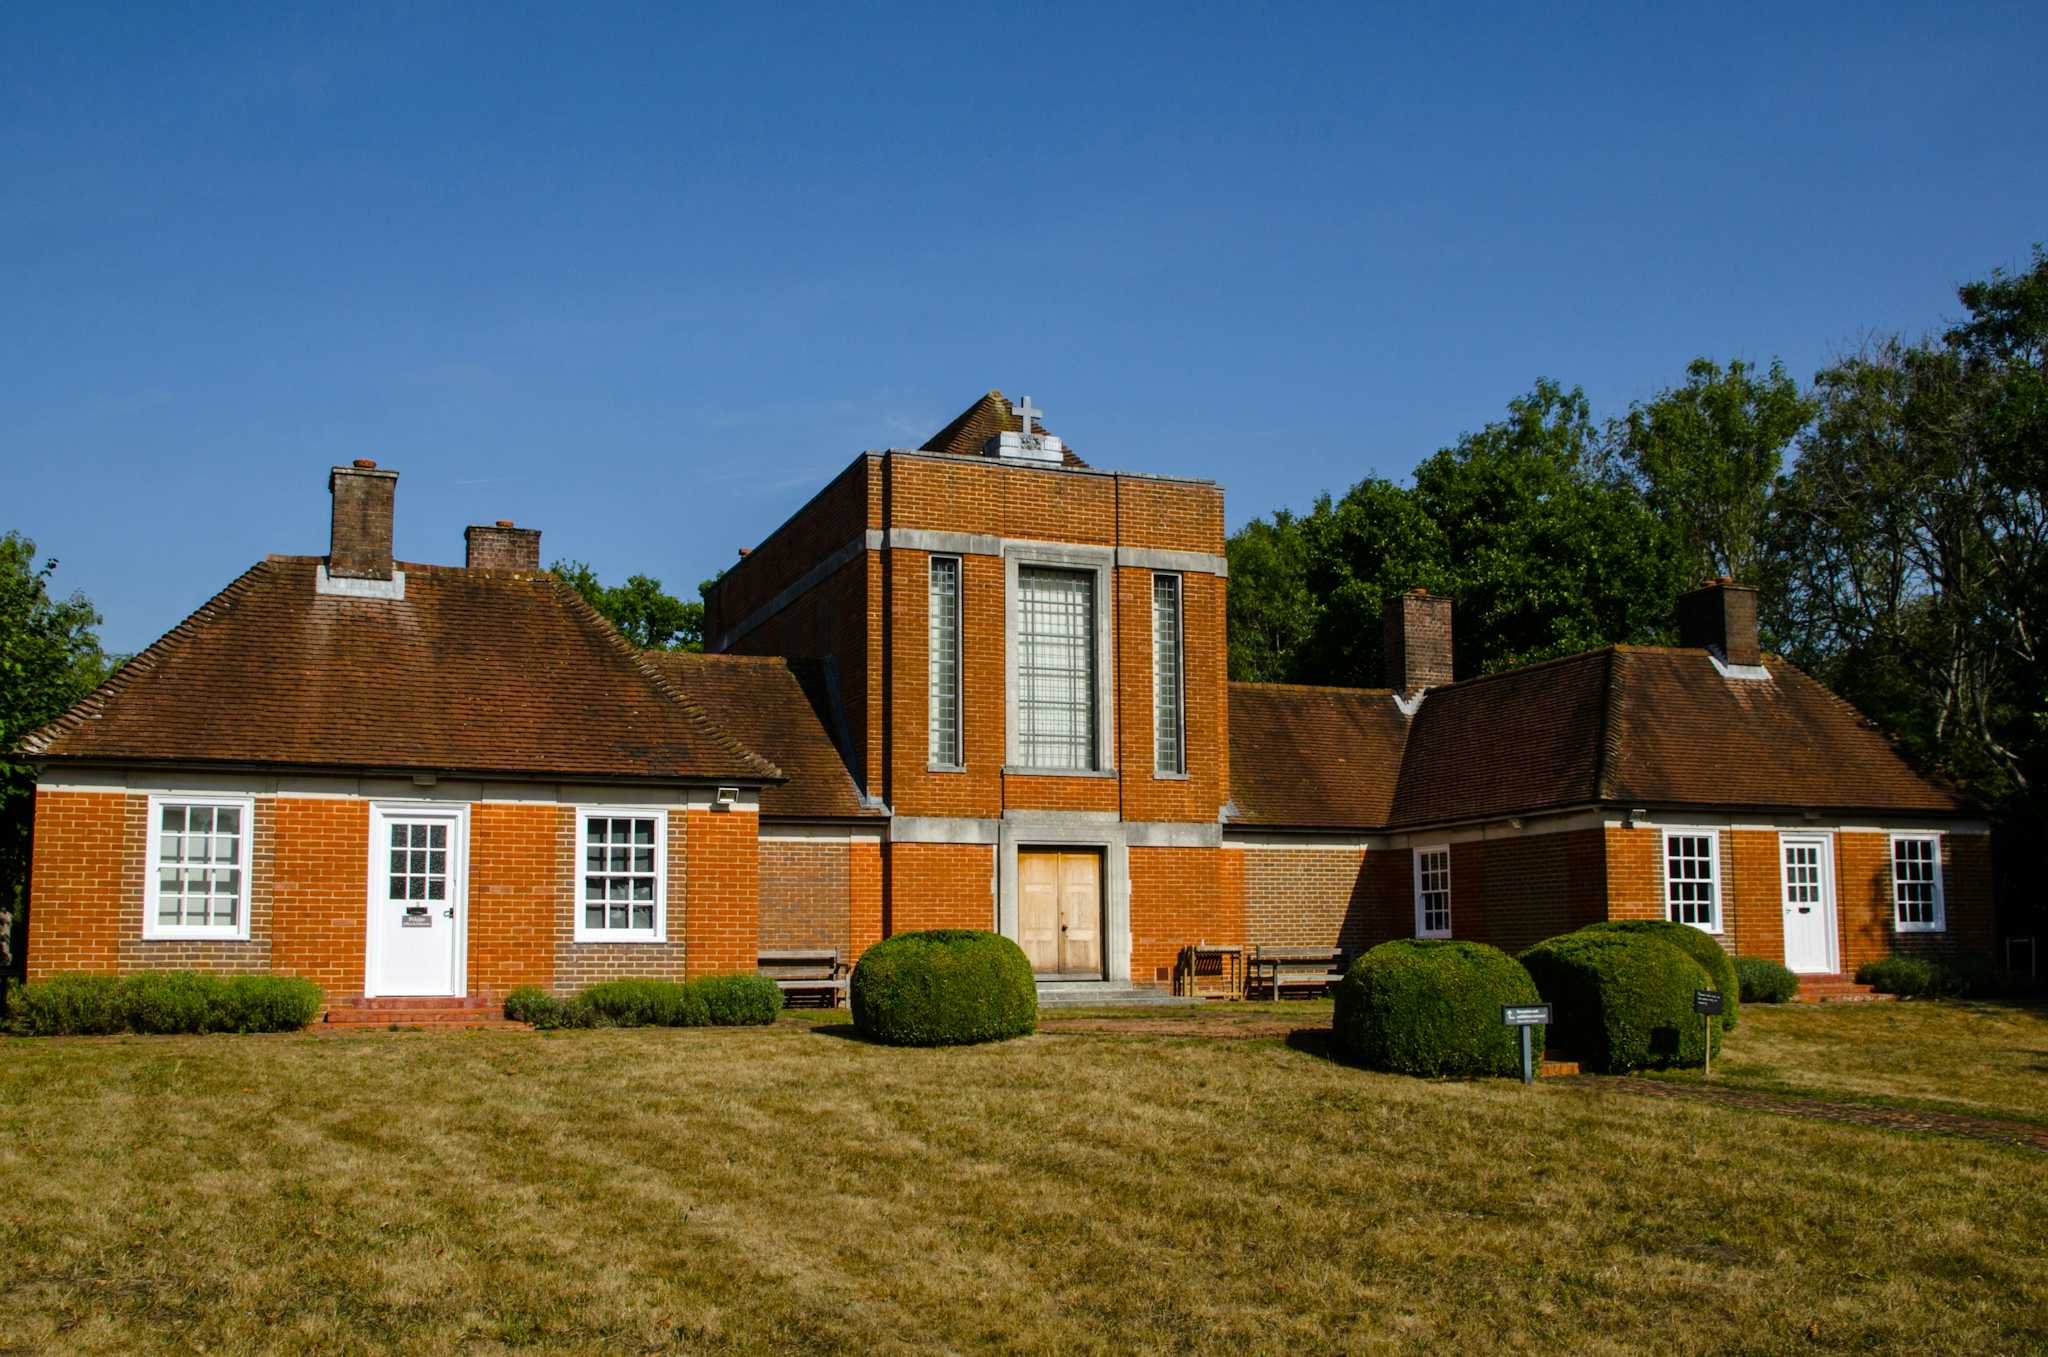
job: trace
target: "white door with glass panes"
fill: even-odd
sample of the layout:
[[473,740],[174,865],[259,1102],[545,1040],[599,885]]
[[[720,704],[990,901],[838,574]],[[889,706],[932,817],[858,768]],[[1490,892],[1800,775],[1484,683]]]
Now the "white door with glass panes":
[[1795,973],[1828,974],[1837,971],[1831,840],[1825,835],[1786,835],[1781,835],[1781,887],[1783,914],[1784,964]]
[[379,808],[372,825],[370,955],[365,994],[372,996],[451,996],[463,993],[463,932],[466,926],[466,816],[458,810]]

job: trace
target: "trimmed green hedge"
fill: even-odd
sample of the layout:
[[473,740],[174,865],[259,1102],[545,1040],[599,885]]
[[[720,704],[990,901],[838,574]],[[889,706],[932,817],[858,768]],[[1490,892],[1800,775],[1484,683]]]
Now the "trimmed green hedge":
[[1583,931],[1546,940],[1523,953],[1520,958],[1543,997],[1553,1005],[1552,1042],[1588,1070],[1607,1073],[1702,1064],[1708,1032],[1719,1050],[1721,1027],[1704,1021],[1693,1009],[1694,990],[1711,987],[1709,974],[1686,953],[1650,934],[1615,931]]
[[899,1046],[938,1046],[1005,1040],[1035,1031],[1037,987],[1027,958],[1017,943],[990,932],[967,930],[935,930],[899,934],[866,949],[851,978],[851,1004],[855,1028],[876,1041]]
[[1733,1030],[1737,1027],[1741,999],[1739,979],[1731,957],[1716,939],[1697,928],[1666,920],[1615,920],[1590,925],[1580,931],[1630,933],[1656,937],[1680,949],[1700,964],[1713,982],[1704,988],[1715,989],[1724,995],[1723,1030]]
[[294,977],[263,975],[219,976],[193,971],[149,971],[120,976],[83,974],[61,975],[11,990],[10,1025],[29,1035],[97,1035],[128,1031],[147,1034],[292,1031],[305,1027],[320,1013],[321,991],[311,982]]
[[1860,965],[1855,976],[1858,983],[1871,985],[1880,992],[1915,998],[1996,998],[2025,993],[2031,988],[2026,978],[2001,970],[1983,957],[1967,953],[1927,959],[1896,955]]
[[[1502,1006],[1540,1003],[1539,993],[1527,970],[1516,959],[1493,947],[1465,940],[1396,940],[1375,947],[1356,960],[1337,989],[1333,1028],[1340,1048],[1369,1068],[1421,1076],[1513,1076],[1520,1071],[1520,1035],[1501,1023]],[[1544,1049],[1545,1031],[1539,1026],[1530,1035],[1538,1057]]]
[[1795,997],[1799,984],[1797,976],[1782,964],[1765,958],[1736,956],[1734,962],[1743,1003],[1787,1003]]
[[504,1004],[505,1017],[543,1028],[739,1026],[773,1023],[782,1006],[782,993],[771,978],[745,975],[716,975],[681,983],[659,979],[631,978],[600,982],[567,999],[557,998],[536,986],[520,986],[507,994]]

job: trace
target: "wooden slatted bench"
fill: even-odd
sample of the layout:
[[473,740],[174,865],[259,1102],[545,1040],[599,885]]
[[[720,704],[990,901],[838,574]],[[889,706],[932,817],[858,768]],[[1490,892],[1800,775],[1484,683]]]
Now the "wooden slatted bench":
[[1347,948],[1282,947],[1259,945],[1254,947],[1248,967],[1247,998],[1264,986],[1268,998],[1279,1000],[1285,987],[1327,989],[1342,979],[1351,961],[1351,950]]
[[757,970],[759,974],[774,979],[783,993],[785,1004],[795,1007],[800,999],[820,1006],[837,1008],[846,1001],[850,981],[847,967],[842,966],[837,949],[772,949],[758,952]]

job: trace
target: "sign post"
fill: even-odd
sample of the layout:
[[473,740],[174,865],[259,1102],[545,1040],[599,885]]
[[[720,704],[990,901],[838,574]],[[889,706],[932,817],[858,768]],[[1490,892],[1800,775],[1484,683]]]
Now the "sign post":
[[1703,1016],[1705,1027],[1703,1035],[1705,1039],[1703,1077],[1711,1078],[1711,1054],[1714,1025],[1724,1010],[1724,995],[1717,990],[1703,989],[1694,991],[1694,1010]]
[[1535,1076],[1531,1030],[1535,1025],[1548,1025],[1551,1020],[1551,1006],[1547,1004],[1531,1005],[1504,1005],[1502,1009],[1502,1025],[1520,1028],[1520,1050],[1522,1078],[1525,1085],[1533,1084]]

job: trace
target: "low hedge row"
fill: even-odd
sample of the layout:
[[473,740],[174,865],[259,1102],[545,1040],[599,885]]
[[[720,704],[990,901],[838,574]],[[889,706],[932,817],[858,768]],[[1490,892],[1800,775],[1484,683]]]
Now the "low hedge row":
[[1542,995],[1553,1007],[1552,1041],[1588,1070],[1605,1073],[1702,1064],[1709,1038],[1718,1052],[1722,1026],[1706,1023],[1693,1011],[1694,990],[1713,987],[1710,975],[1689,954],[1652,933],[1600,930],[1561,935],[1535,945],[1519,957]]
[[1797,976],[1782,964],[1764,958],[1739,956],[1733,958],[1742,1003],[1787,1003],[1795,997],[1799,986]]
[[[1333,1025],[1337,1043],[1349,1056],[1370,1068],[1420,1076],[1512,1076],[1520,1069],[1520,1034],[1502,1023],[1502,1006],[1539,1003],[1541,998],[1526,968],[1506,953],[1481,943],[1447,940],[1396,940],[1376,946],[1356,960],[1337,989]],[[1546,1041],[1543,1027],[1530,1033],[1539,1057]]]
[[1877,991],[1912,998],[1997,998],[2026,993],[2030,987],[2026,979],[1995,967],[1989,960],[1968,955],[1934,958],[1893,956],[1859,965],[1855,978],[1858,983],[1873,986]]
[[849,986],[855,1028],[873,1040],[898,1046],[942,1046],[1002,1040],[1033,1033],[1037,1014],[1036,983],[1027,958],[1016,942],[991,932],[972,930],[932,930],[899,934],[867,948],[855,969]]
[[567,998],[558,998],[533,985],[516,988],[507,995],[504,1007],[506,1018],[544,1028],[744,1026],[772,1023],[783,1006],[781,991],[771,978],[747,975],[717,975],[684,982],[634,978],[601,982]]
[[150,971],[118,976],[94,974],[61,975],[10,989],[9,1026],[27,1035],[95,1035],[127,1032],[154,1034],[293,1031],[307,1026],[319,1013],[322,993],[314,983],[295,977],[260,975],[219,976],[193,971]]

